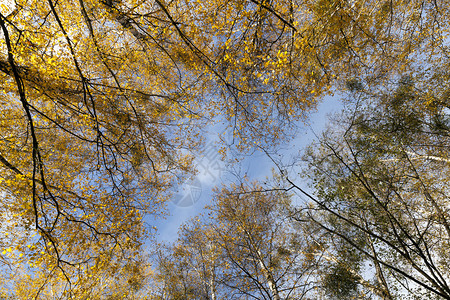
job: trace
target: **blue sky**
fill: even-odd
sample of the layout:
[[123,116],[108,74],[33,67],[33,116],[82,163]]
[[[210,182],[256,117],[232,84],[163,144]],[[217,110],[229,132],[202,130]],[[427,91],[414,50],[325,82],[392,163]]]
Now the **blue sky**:
[[[155,225],[158,229],[157,236],[158,241],[169,242],[175,241],[178,236],[179,227],[188,220],[204,211],[204,207],[210,203],[213,193],[213,188],[222,184],[226,184],[232,181],[233,177],[227,169],[224,163],[220,160],[220,156],[213,153],[219,148],[213,143],[214,137],[218,135],[213,127],[210,133],[213,142],[207,143],[206,155],[199,155],[196,162],[199,171],[195,179],[181,187],[175,198],[179,205],[173,202],[168,203],[169,214],[165,219],[157,221]],[[315,139],[315,135],[319,135],[327,123],[328,115],[338,111],[343,107],[338,97],[328,97],[318,106],[317,111],[312,113],[307,123],[300,123],[297,137],[289,143],[282,145],[279,158],[285,163],[289,163],[298,153],[301,149],[309,144]],[[238,166],[234,166],[234,171],[242,175],[244,174],[251,179],[263,179],[271,176],[272,170],[275,166],[271,160],[265,153],[259,152],[255,152],[250,156],[246,157]]]

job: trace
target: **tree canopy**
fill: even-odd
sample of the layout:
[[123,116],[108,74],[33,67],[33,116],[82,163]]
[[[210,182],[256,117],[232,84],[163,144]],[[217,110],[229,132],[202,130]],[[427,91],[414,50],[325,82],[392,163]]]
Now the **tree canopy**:
[[[257,149],[273,151],[298,133],[297,127],[325,96],[351,94],[346,103],[350,108],[338,118],[330,134],[310,149],[308,174],[314,182],[310,204],[295,209],[287,204],[283,212],[269,210],[285,196],[227,197],[227,188],[217,199],[217,223],[200,237],[212,239],[204,255],[181,242],[179,257],[192,257],[207,268],[201,274],[196,270],[194,282],[210,287],[205,295],[220,295],[213,278],[251,298],[307,297],[292,281],[309,288],[306,274],[312,274],[311,288],[344,297],[372,293],[378,297],[395,297],[393,286],[416,295],[416,285],[439,297],[449,298],[447,253],[449,228],[446,184],[448,124],[449,70],[448,42],[450,5],[447,1],[247,0],[214,1],[116,0],[15,0],[9,9],[0,9],[0,225],[1,298],[70,299],[144,297],[145,282],[152,272],[142,246],[155,232],[146,222],[149,217],[163,215],[174,185],[195,172],[193,151],[202,149],[204,127],[221,122],[234,136],[229,147],[245,154]],[[212,249],[222,249],[221,255],[238,269],[215,276],[214,271],[223,269]],[[288,249],[279,232],[297,233],[303,247]],[[285,186],[276,189],[303,192],[296,179],[281,171]],[[273,228],[257,226],[257,222],[274,225],[273,213],[281,220],[288,217],[292,223]],[[365,278],[363,264],[373,262],[376,284]],[[187,267],[167,253],[167,261],[177,268]],[[232,230],[240,239],[230,241],[223,230]],[[250,230],[238,222],[255,222]],[[237,189],[236,194],[246,195],[248,190]],[[264,245],[268,233],[275,239]],[[196,255],[211,257],[206,263]],[[316,260],[319,253],[328,261]],[[326,265],[333,273],[322,272]],[[264,190],[255,183],[256,192]]]

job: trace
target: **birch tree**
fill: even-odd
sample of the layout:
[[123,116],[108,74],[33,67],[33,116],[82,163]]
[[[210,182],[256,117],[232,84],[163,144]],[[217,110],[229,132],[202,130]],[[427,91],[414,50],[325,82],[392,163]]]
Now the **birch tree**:
[[[341,247],[353,249],[343,257],[343,262],[351,257],[350,253],[357,253],[359,265],[365,261],[375,278],[378,291],[377,296],[383,299],[392,299],[401,295],[411,297],[445,299],[449,299],[448,246],[449,241],[447,172],[448,168],[448,113],[446,94],[430,104],[424,101],[424,96],[410,77],[401,77],[394,90],[388,91],[383,95],[368,95],[362,90],[355,90],[347,103],[349,108],[341,115],[337,116],[334,124],[319,143],[310,149],[306,157],[309,162],[309,174],[314,181],[315,194],[306,194],[317,210],[310,210],[309,217],[318,227],[331,234],[332,254],[339,253]],[[362,270],[352,277],[355,284],[361,283]],[[348,268],[358,272],[358,267]]]
[[[158,277],[166,289],[166,299],[176,299],[175,291],[186,290],[180,280],[196,287],[198,291],[183,297],[201,299],[305,299],[314,283],[307,280],[315,270],[304,257],[304,240],[299,237],[288,223],[288,219],[283,212],[289,204],[288,196],[284,192],[265,191],[257,184],[246,186],[242,185],[224,188],[216,195],[214,203],[209,209],[209,219],[194,219],[181,229],[180,238],[170,249],[170,264],[163,261],[159,268],[166,271],[160,271]],[[184,266],[182,270],[173,266]],[[172,285],[178,286],[175,290]]]

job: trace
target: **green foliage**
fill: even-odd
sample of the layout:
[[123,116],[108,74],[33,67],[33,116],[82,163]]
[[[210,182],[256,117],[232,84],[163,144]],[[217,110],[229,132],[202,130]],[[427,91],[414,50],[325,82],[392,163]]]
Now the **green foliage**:
[[329,269],[329,273],[325,274],[323,281],[323,285],[326,293],[330,299],[343,299],[341,300],[350,299],[354,299],[357,294],[358,285],[356,277],[350,272],[349,272],[345,266],[338,264],[333,266]]
[[[447,112],[442,104],[434,103],[432,108],[423,100],[426,96],[417,89],[410,76],[401,78],[394,90],[375,95],[362,91],[357,94],[353,93],[347,101],[347,109],[334,120],[334,124],[316,147],[311,147],[305,157],[309,163],[308,174],[312,179],[317,198],[314,208],[318,210],[311,213],[312,220],[329,235],[329,240],[323,243],[332,258],[331,272],[325,271],[324,283],[327,294],[335,293],[336,298],[354,297],[363,289],[385,299],[391,299],[396,292],[400,296],[405,289],[393,287],[399,283],[420,286],[441,297],[448,297],[448,291],[441,285],[450,280],[446,262],[448,256],[445,251],[450,237],[449,219],[447,211],[448,203],[446,183],[449,169],[448,148],[449,137],[444,126],[441,131],[436,130],[436,118],[447,119]],[[360,265],[369,265],[373,268],[364,272],[374,275],[374,279],[366,278]],[[407,290],[410,295],[421,295],[416,286]]]

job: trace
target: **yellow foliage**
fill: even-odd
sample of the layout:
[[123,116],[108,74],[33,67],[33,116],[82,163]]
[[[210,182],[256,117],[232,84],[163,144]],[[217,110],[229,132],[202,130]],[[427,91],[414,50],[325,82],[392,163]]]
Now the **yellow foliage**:
[[[68,295],[87,283],[80,279],[94,262],[105,265],[105,270],[130,258],[128,254],[140,250],[142,243],[149,235],[144,225],[144,216],[160,214],[169,195],[168,190],[176,177],[192,171],[192,157],[179,149],[193,150],[200,146],[202,126],[221,117],[228,120],[238,149],[244,151],[263,145],[275,146],[316,105],[318,100],[341,85],[340,78],[357,73],[371,86],[404,72],[417,71],[418,76],[430,76],[433,65],[445,76],[448,64],[445,58],[450,6],[446,1],[424,3],[420,1],[342,1],[338,0],[262,1],[125,0],[121,1],[103,0],[56,1],[17,0],[13,12],[0,16],[1,33],[0,50],[0,144],[1,222],[9,232],[17,232],[17,236],[2,238],[2,249],[9,254],[18,253],[8,262],[26,275],[30,273],[40,274],[29,278],[22,295],[38,295],[41,285],[53,284]],[[429,85],[420,87],[433,97],[442,92],[437,75]],[[89,284],[100,285],[93,280]]]

